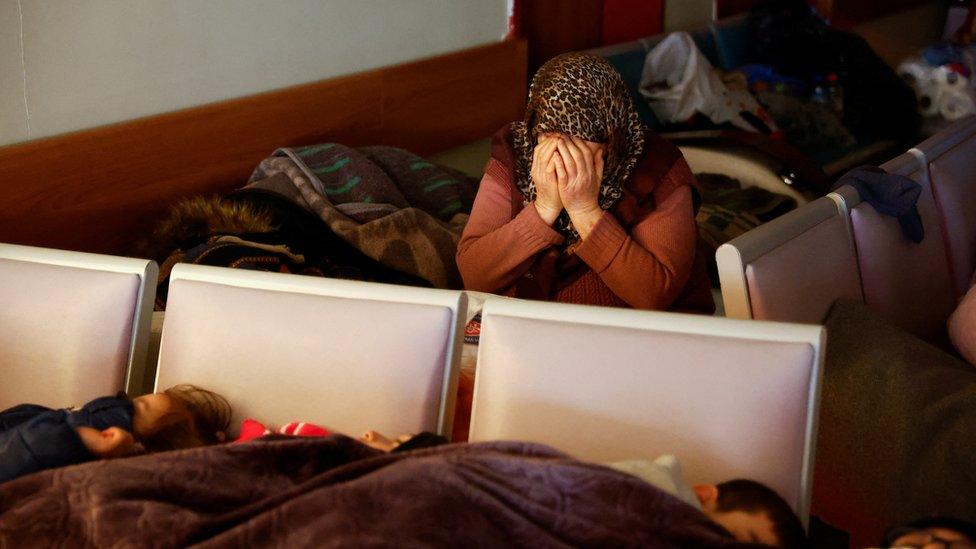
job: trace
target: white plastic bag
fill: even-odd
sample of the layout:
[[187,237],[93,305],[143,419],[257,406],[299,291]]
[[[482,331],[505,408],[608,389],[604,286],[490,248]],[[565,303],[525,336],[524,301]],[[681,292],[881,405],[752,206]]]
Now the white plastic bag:
[[915,90],[918,101],[919,112],[924,116],[930,117],[939,115],[948,120],[957,120],[976,112],[976,92],[968,79],[945,66],[933,67],[920,57],[912,57],[902,62],[898,68],[899,75]]
[[730,123],[739,128],[750,131],[759,131],[742,116],[740,112],[760,113],[761,107],[749,93],[744,91],[732,93],[723,83],[707,59],[700,51],[689,34],[684,32],[677,32],[669,35],[652,50],[645,59],[639,91],[649,102],[650,107],[659,121],[666,123],[678,123],[686,121],[699,111],[716,124]]

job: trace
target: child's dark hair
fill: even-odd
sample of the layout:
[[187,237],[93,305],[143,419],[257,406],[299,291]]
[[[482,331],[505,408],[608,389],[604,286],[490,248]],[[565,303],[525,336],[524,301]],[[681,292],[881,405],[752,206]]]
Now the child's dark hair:
[[932,516],[913,521],[907,524],[891,528],[885,533],[883,544],[891,547],[898,538],[912,531],[924,530],[932,528],[942,528],[952,530],[961,534],[972,540],[976,540],[976,523],[952,517],[942,516]]
[[772,523],[780,547],[793,548],[807,546],[806,535],[802,524],[785,500],[774,491],[762,484],[749,480],[738,479],[719,484],[716,508],[719,512],[740,511],[748,513],[764,512]]
[[162,393],[172,398],[178,409],[172,413],[175,417],[162,428],[142,442],[146,450],[151,452],[190,448],[215,444],[222,442],[230,422],[231,406],[225,398],[215,393],[190,384],[182,384],[167,389]]

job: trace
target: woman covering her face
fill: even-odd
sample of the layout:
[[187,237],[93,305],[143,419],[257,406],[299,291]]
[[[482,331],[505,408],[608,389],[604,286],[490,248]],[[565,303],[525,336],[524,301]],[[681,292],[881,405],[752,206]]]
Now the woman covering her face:
[[597,305],[709,313],[714,310],[703,257],[696,256],[697,232],[693,202],[694,177],[679,151],[641,123],[622,78],[605,60],[592,54],[572,53],[553,58],[538,71],[531,84],[525,119],[508,126],[493,137],[491,158],[457,251],[457,263],[467,289],[525,298]]

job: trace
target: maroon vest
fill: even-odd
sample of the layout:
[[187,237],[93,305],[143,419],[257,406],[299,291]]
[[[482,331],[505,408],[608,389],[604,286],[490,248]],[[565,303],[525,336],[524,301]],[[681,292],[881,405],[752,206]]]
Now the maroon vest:
[[[622,186],[622,196],[609,210],[625,230],[629,231],[655,209],[657,200],[663,201],[675,188],[660,188],[664,177],[682,157],[680,152],[674,145],[649,130],[645,135],[644,150],[638,164]],[[576,280],[589,270],[588,266],[574,254],[562,253],[553,247],[538,256],[529,269],[516,283],[514,297],[548,300],[554,292]],[[510,126],[506,126],[492,137],[491,156],[502,164],[509,173],[508,182],[510,186],[513,218],[522,210],[526,197],[517,186],[515,152]]]

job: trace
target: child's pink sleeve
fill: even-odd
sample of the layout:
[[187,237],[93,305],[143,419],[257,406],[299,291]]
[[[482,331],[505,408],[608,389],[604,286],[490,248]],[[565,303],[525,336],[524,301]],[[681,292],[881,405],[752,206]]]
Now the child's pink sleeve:
[[233,441],[236,443],[241,443],[249,441],[271,433],[263,424],[251,418],[248,418],[242,421],[239,437]]
[[331,433],[328,429],[311,423],[301,422],[291,422],[279,428],[277,432],[285,435],[309,437],[325,437],[330,435]]
[[[290,422],[274,431],[278,434],[293,436],[312,437],[325,437],[333,434],[327,429],[315,424],[303,422]],[[249,418],[242,421],[240,435],[234,442],[239,443],[250,441],[265,435],[272,434],[272,431],[259,421]]]

